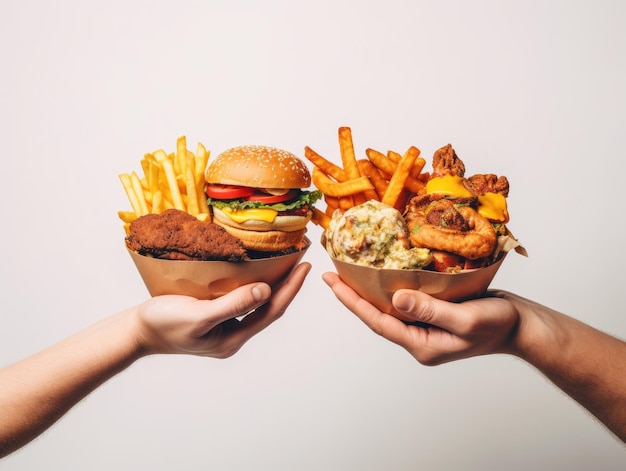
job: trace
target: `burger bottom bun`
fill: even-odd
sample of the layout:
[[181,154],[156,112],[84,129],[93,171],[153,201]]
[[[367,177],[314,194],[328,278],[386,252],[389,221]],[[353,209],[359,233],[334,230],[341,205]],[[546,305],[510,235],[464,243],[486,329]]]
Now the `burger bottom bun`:
[[304,229],[311,218],[311,214],[310,210],[306,217],[290,215],[284,216],[278,216],[270,223],[265,221],[255,220],[250,220],[240,223],[233,220],[220,209],[213,207],[214,222],[224,226],[228,226],[239,229],[250,231],[286,231],[284,232],[299,231]]
[[281,230],[259,231],[249,230],[222,224],[217,218],[214,222],[222,227],[228,232],[241,240],[245,248],[249,250],[268,252],[276,252],[286,250],[301,243],[304,238],[306,230],[305,227],[299,230],[286,232]]

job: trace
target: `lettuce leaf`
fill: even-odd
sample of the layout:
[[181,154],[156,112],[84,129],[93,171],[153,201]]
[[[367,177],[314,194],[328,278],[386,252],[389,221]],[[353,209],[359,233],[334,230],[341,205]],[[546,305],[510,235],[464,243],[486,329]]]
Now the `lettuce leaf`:
[[209,206],[213,206],[220,208],[229,207],[233,209],[264,208],[273,209],[277,211],[284,211],[292,209],[297,209],[307,205],[313,206],[315,202],[322,198],[322,192],[318,190],[313,191],[302,191],[297,199],[286,202],[275,203],[271,204],[266,204],[256,201],[232,200],[221,200],[208,197],[207,202]]

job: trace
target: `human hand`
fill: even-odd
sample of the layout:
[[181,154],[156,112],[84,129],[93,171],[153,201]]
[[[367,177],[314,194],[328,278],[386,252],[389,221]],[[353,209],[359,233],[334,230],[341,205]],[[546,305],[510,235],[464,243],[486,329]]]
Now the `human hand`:
[[[157,296],[146,301],[137,307],[138,332],[137,336],[140,347],[146,354],[159,353],[180,353],[225,358],[233,355],[253,336],[281,317],[300,289],[311,267],[309,263],[305,262],[297,266],[288,278],[272,293],[270,286],[265,283],[253,283],[242,286],[214,300],[199,300],[188,296],[172,295]],[[246,314],[242,319],[236,319]]]
[[410,325],[388,314],[382,312],[360,296],[340,279],[336,273],[329,272],[323,275],[323,279],[342,303],[376,333],[403,347],[419,362],[425,365],[432,366],[464,358],[492,353],[513,353],[513,336],[519,321],[520,315],[513,303],[506,299],[508,293],[501,291],[489,291],[483,298],[457,303],[442,301],[417,290],[402,289],[395,292],[392,300],[394,308],[418,322],[429,324],[429,328]]

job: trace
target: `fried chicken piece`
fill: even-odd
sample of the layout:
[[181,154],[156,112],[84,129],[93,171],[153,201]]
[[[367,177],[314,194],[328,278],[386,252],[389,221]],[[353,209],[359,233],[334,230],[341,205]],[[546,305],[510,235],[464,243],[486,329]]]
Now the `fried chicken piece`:
[[465,173],[465,167],[463,161],[458,157],[451,144],[447,144],[447,145],[435,151],[433,157],[433,177],[438,177],[448,175],[463,177]]
[[169,209],[160,214],[148,214],[138,218],[130,224],[130,230],[126,240],[129,247],[142,255],[146,255],[158,258],[176,260],[214,260],[238,262],[248,260],[247,253],[239,239],[231,235],[218,225],[210,222],[203,222],[186,212],[174,209]]
[[466,186],[470,192],[475,195],[482,195],[488,192],[500,194],[506,198],[509,193],[509,183],[506,176],[498,176],[494,174],[477,174],[466,178]]
[[464,186],[475,196],[484,194],[488,192],[500,194],[508,198],[509,188],[509,184],[508,179],[504,176],[499,177],[494,174],[477,174],[469,177],[465,177],[465,167],[463,162],[458,156],[450,144],[436,150],[433,156],[433,172],[432,177],[441,177],[447,175],[464,177]]
[[449,197],[442,194],[427,194],[412,198],[406,208],[404,215],[410,235],[410,239],[412,247],[421,247],[455,253],[470,260],[474,260],[489,256],[493,251],[496,245],[497,237],[495,230],[490,222],[476,211],[476,198],[459,198]]

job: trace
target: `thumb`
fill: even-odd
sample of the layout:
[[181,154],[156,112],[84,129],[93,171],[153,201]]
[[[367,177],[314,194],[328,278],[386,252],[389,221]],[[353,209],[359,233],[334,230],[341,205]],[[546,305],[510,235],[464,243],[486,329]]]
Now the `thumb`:
[[253,283],[247,285],[241,286],[230,292],[211,301],[212,313],[211,317],[217,322],[221,322],[228,319],[244,315],[257,308],[268,300],[272,293],[270,286],[265,283]]
[[442,310],[442,305],[439,303],[446,303],[418,290],[404,289],[400,289],[393,294],[392,301],[393,307],[399,312],[405,315],[407,318],[412,319],[417,323],[424,325],[436,325],[441,326],[441,321],[440,317]]

